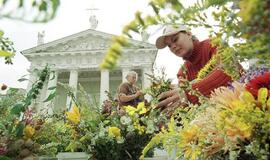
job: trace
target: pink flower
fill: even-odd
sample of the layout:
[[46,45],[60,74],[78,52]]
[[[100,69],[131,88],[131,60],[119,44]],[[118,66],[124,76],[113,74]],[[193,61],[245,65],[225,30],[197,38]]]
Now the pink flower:
[[5,147],[0,147],[0,155],[5,155],[7,152],[7,148]]

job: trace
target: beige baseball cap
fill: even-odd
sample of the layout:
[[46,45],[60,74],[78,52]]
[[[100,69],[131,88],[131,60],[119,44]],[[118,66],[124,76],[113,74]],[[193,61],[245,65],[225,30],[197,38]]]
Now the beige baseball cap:
[[165,37],[168,36],[173,35],[181,31],[188,31],[188,28],[186,26],[182,25],[174,26],[176,25],[169,25],[165,27],[163,31],[163,35],[157,38],[156,42],[156,46],[158,49],[162,49],[166,47],[168,45],[165,42]]

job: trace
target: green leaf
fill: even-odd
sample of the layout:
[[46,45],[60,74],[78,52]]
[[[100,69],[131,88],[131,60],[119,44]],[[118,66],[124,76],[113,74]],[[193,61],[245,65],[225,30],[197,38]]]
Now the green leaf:
[[56,95],[56,91],[55,91],[51,93],[50,94],[47,98],[47,99],[42,102],[47,102],[53,99]]
[[32,4],[33,7],[37,5],[37,2],[35,1],[33,1]]
[[1,29],[0,32],[0,39],[4,34],[4,33]]
[[47,3],[44,1],[42,1],[41,5],[39,7],[39,11],[46,11],[47,9]]
[[[29,107],[27,106],[31,105],[32,101],[32,94],[31,96],[27,96],[24,101],[24,106]],[[32,92],[33,94],[33,91]]]
[[52,0],[52,7],[53,11],[52,18],[55,16],[56,11],[59,6],[60,2],[59,0]]
[[73,142],[70,142],[68,146],[66,147],[65,151],[69,151],[74,152],[74,151],[77,147],[77,145],[75,141],[71,141]]
[[53,87],[49,87],[48,90],[53,90],[57,88],[57,86],[51,86]]
[[1,50],[0,53],[0,57],[9,57],[13,55],[12,53],[5,51]]
[[16,103],[12,109],[11,109],[10,113],[12,114],[19,115],[22,111],[23,113],[24,108],[22,103],[17,103],[17,105]]
[[8,0],[3,0],[2,4],[3,3],[4,6]]
[[54,72],[52,77],[51,75],[49,80],[53,80],[55,78],[55,74]]
[[12,160],[8,157],[4,156],[0,156],[0,160]]
[[19,8],[23,7],[23,0],[20,0],[19,3]]
[[25,127],[25,126],[21,121],[16,127],[15,132],[17,137],[21,137],[23,135],[23,131]]
[[21,78],[17,80],[20,82],[22,82],[28,80],[27,78]]

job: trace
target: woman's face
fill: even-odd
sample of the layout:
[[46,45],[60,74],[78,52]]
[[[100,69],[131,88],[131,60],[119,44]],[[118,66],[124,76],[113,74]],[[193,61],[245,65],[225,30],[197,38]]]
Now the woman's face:
[[128,80],[131,84],[135,84],[137,80],[137,76],[132,74],[128,76]]
[[165,37],[165,42],[168,46],[170,48],[171,52],[173,52],[176,56],[181,57],[185,59],[189,57],[192,53],[193,49],[193,42],[191,33],[181,32],[179,32],[175,34],[170,36]]

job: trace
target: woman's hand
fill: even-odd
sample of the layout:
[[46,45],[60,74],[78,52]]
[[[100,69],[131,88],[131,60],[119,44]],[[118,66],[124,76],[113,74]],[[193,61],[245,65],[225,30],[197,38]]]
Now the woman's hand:
[[183,102],[187,100],[185,93],[178,88],[176,89],[170,90],[162,93],[158,96],[159,102],[156,107],[156,108],[165,109],[169,107],[173,107],[177,105],[178,105]]

